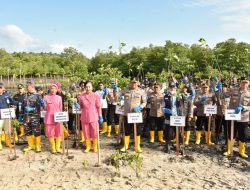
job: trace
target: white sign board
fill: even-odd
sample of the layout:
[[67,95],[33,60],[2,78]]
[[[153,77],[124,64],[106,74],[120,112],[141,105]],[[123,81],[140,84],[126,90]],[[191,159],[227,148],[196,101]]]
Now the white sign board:
[[80,108],[78,109],[75,108],[74,103],[72,106],[72,113],[74,114],[78,113],[76,114],[81,114],[81,109]]
[[128,119],[128,123],[143,123],[142,114],[143,113],[128,113],[127,115]]
[[54,115],[54,121],[57,122],[64,122],[69,121],[69,119],[68,112],[55,112]]
[[226,109],[225,112],[225,120],[241,120],[241,112],[240,112],[237,114],[236,114],[234,109]]
[[116,105],[116,108],[115,113],[120,115],[124,115],[124,106]]
[[204,108],[204,114],[217,114],[217,106],[215,105],[205,105]]
[[172,126],[185,127],[185,121],[186,117],[184,116],[170,116],[170,126]]
[[45,117],[46,113],[46,111],[41,111],[40,113],[40,117],[43,118]]
[[1,119],[4,119],[15,118],[15,109],[13,108],[8,108],[6,109],[1,109]]

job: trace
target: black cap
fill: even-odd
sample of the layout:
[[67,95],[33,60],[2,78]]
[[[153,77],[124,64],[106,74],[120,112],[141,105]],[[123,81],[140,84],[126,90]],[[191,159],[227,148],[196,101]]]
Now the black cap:
[[4,85],[1,81],[0,83],[0,87],[3,87]]
[[249,82],[247,78],[248,77],[242,77],[240,78],[241,82],[245,83],[249,83]]
[[79,82],[79,86],[82,86],[80,85],[85,84],[86,80],[82,80]]
[[36,86],[38,87],[35,87],[36,91],[42,91],[44,89],[40,86]]
[[169,85],[169,87],[176,87],[176,83],[174,82],[170,82]]
[[26,84],[26,86],[34,86],[35,85],[34,82],[30,81],[27,81]]

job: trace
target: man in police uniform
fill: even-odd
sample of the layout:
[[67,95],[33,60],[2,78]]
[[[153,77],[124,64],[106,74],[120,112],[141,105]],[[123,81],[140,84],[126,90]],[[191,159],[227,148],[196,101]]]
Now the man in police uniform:
[[[122,93],[124,96],[124,125],[125,129],[124,146],[121,150],[123,152],[124,152],[128,149],[130,140],[130,135],[132,134],[133,124],[128,124],[128,120],[127,115],[128,113],[137,112],[141,112],[144,107],[145,109],[146,103],[146,96],[144,90],[142,90],[138,88],[138,84],[136,80],[132,79],[130,83],[130,88],[124,90],[124,92]],[[140,124],[137,124],[137,137],[136,135],[137,143],[137,147],[135,148],[135,152],[139,153],[143,152],[142,151],[140,147]]]
[[204,109],[205,105],[212,105],[216,103],[215,97],[214,94],[209,92],[209,86],[206,84],[202,84],[201,87],[202,89],[201,94],[195,97],[194,104],[197,107],[196,110],[197,119],[196,124],[197,128],[196,129],[196,139],[195,144],[200,144],[201,134],[201,132],[204,125],[205,130],[205,134],[206,144],[212,145],[213,144],[211,141],[211,129],[209,133],[208,130],[208,122],[209,118],[204,113]]
[[216,143],[218,143],[220,134],[223,126],[224,132],[225,144],[227,144],[227,139],[228,139],[227,135],[228,131],[228,122],[229,121],[225,120],[225,110],[228,109],[230,100],[230,94],[228,90],[228,85],[224,82],[219,82],[217,85],[217,90],[215,91],[215,95],[217,107],[217,115],[215,115],[215,137]]
[[20,132],[19,137],[21,137],[25,135],[24,124],[23,126],[24,118],[21,108],[23,100],[24,102],[25,92],[24,86],[23,84],[19,84],[17,85],[18,91],[18,93],[13,96],[13,99],[15,103],[16,107],[16,117],[20,123],[19,128],[20,126]]
[[111,136],[112,126],[113,122],[115,125],[115,130],[116,134],[118,134],[119,126],[119,115],[115,113],[115,111],[119,96],[119,93],[118,82],[116,78],[112,78],[111,81],[111,88],[109,88],[107,94],[106,98],[108,103],[107,118],[107,130],[104,128],[101,132],[101,134],[107,133],[108,138],[109,137]]
[[180,99],[180,114],[181,116],[185,116],[186,118],[184,130],[184,140],[185,138],[184,144],[187,145],[189,144],[190,135],[191,121],[193,117],[193,98],[192,94],[188,93],[188,86],[185,85],[182,89],[182,91]]
[[25,132],[27,136],[28,143],[28,147],[23,150],[27,151],[35,149],[36,152],[41,152],[41,138],[40,119],[40,107],[45,105],[45,103],[42,99],[41,95],[37,93],[36,92],[34,83],[28,81],[27,86],[27,92],[25,96],[24,100],[22,104],[22,109],[24,113],[24,118]]
[[148,95],[149,102],[150,106],[149,118],[150,128],[150,142],[153,143],[154,141],[155,134],[155,130],[157,127],[158,135],[158,140],[160,143],[164,143],[165,142],[163,139],[163,132],[164,118],[163,107],[164,98],[164,94],[160,92],[161,89],[159,84],[154,84],[153,88],[154,90],[152,93]]
[[[229,107],[231,109],[235,109],[235,113],[241,113],[241,120],[237,121],[235,124],[238,133],[239,145],[239,152],[240,156],[244,158],[248,158],[248,157],[245,152],[246,135],[245,133],[248,126],[249,119],[250,103],[250,93],[248,89],[249,83],[249,82],[246,77],[241,77],[240,87],[238,88],[233,89],[230,93],[231,97]],[[230,151],[232,146],[234,145],[234,140],[231,142],[229,138],[228,140],[228,150],[223,154],[226,156],[230,155],[231,153]],[[227,137],[230,138],[231,134],[230,135],[231,130],[229,128],[228,132],[229,136]],[[235,140],[236,135],[234,132],[234,138]]]

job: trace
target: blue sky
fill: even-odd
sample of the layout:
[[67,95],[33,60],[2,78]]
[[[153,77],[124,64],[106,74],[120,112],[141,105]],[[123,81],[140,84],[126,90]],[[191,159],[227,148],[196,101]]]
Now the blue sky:
[[250,43],[250,0],[144,0],[38,0],[0,0],[0,48],[5,48],[8,52],[19,51],[32,51],[36,52],[43,51],[61,52],[64,47],[73,46],[84,54],[89,57],[93,56],[98,50],[107,51],[108,47],[112,45],[114,51],[117,51],[120,42],[125,42],[127,52],[133,47],[144,47],[150,44],[159,45],[164,45],[165,41],[168,40],[190,44],[196,43],[200,37],[204,37],[209,45],[213,46],[218,42],[223,41],[231,37],[235,38],[239,41],[244,41]]

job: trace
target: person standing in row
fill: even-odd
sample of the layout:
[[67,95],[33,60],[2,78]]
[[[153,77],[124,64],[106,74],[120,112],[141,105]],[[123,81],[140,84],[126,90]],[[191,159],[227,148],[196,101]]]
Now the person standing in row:
[[[130,81],[130,87],[129,89],[125,89],[124,93],[122,93],[124,96],[124,125],[125,129],[124,146],[121,150],[123,152],[124,152],[128,149],[130,140],[130,136],[132,133],[133,124],[129,124],[127,120],[128,120],[127,115],[128,113],[137,112],[141,112],[144,107],[145,109],[146,105],[146,95],[144,91],[138,88],[138,84],[136,80],[134,80],[134,79]],[[142,125],[138,124],[136,130],[137,128],[137,134],[136,138],[137,142],[137,147],[135,147],[135,152],[139,153],[143,152],[142,151],[140,147],[140,136],[141,132],[140,128],[141,126]]]
[[35,86],[33,82],[27,82],[27,92],[25,96],[24,100],[22,104],[22,109],[24,113],[25,118],[24,119],[25,133],[27,137],[28,143],[28,147],[23,150],[25,151],[34,150],[34,148],[36,152],[41,152],[41,138],[40,117],[40,110],[41,106],[44,106],[44,103],[40,94],[36,93]]
[[[250,93],[248,89],[249,83],[249,82],[246,77],[241,77],[240,87],[234,89],[230,92],[231,96],[229,107],[231,109],[235,109],[235,114],[241,113],[241,120],[235,122],[236,129],[238,133],[239,145],[239,152],[240,156],[244,158],[248,158],[248,156],[245,151],[246,135],[246,129],[248,126],[249,121],[250,101]],[[232,142],[230,139],[231,133],[231,129],[228,129],[228,148],[227,152],[224,153],[225,157],[231,154],[231,148],[234,144],[234,140],[236,137],[236,133],[234,133],[234,137]]]
[[80,95],[79,100],[79,105],[76,101],[75,104],[76,107],[80,107],[82,111],[81,114],[81,121],[83,129],[85,139],[86,143],[86,147],[85,151],[86,153],[90,151],[91,147],[91,139],[93,143],[93,151],[96,152],[98,151],[98,146],[97,131],[97,126],[99,121],[99,124],[102,124],[103,120],[101,109],[100,99],[98,95],[93,92],[93,87],[92,82],[88,81],[86,81],[84,85],[86,91]]
[[184,144],[187,145],[189,144],[190,135],[191,123],[193,116],[193,99],[191,94],[189,93],[188,92],[188,87],[185,85],[182,89],[182,91],[180,99],[180,108],[181,116],[185,116],[186,118],[184,130]]
[[150,119],[149,118],[150,124],[150,142],[153,143],[154,141],[155,134],[155,130],[157,127],[158,135],[158,140],[160,143],[164,143],[165,142],[163,139],[163,131],[164,119],[163,106],[162,108],[164,101],[164,96],[160,91],[161,89],[159,84],[154,84],[153,89],[155,90],[149,95],[150,109],[149,113]]
[[51,148],[51,152],[52,154],[61,152],[60,148],[62,131],[61,123],[55,122],[54,121],[54,113],[57,112],[62,112],[62,98],[60,95],[56,95],[58,88],[57,84],[53,83],[55,84],[51,84],[49,89],[50,93],[44,97],[45,104],[46,114],[44,118],[44,123],[46,126],[46,132],[48,139],[49,137],[49,141]]
[[196,96],[194,101],[194,105],[197,107],[196,112],[197,117],[196,126],[197,126],[196,131],[196,139],[195,144],[200,144],[201,134],[201,132],[204,125],[205,133],[206,144],[212,145],[213,144],[211,141],[211,129],[209,133],[208,130],[208,121],[209,119],[204,112],[204,109],[205,105],[213,105],[216,103],[214,94],[209,92],[209,86],[205,83],[201,85],[202,89],[202,90],[201,94]]
[[95,92],[100,98],[102,113],[103,120],[104,120],[102,124],[102,131],[107,131],[107,109],[108,107],[106,98],[108,93],[108,89],[103,82],[99,82],[98,84],[98,88],[100,88]]
[[[1,140],[2,138],[2,130],[4,130],[5,134],[5,140],[6,146],[11,147],[12,147],[11,140],[11,131],[10,124],[11,126],[10,119],[6,119],[0,118],[0,138]],[[10,108],[10,107],[13,103],[13,101],[10,94],[9,93],[5,91],[4,84],[2,83],[0,83],[0,109],[6,109]],[[0,151],[1,149],[2,151],[2,144],[0,139]]]

